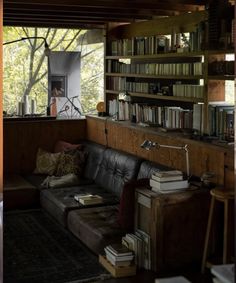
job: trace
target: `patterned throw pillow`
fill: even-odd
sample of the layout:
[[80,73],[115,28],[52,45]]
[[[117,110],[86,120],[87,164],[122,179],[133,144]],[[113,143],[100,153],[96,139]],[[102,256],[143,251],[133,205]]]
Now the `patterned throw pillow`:
[[55,175],[57,176],[61,176],[66,175],[71,173],[75,174],[79,177],[82,175],[87,155],[85,151],[74,149],[76,150],[71,150],[63,152],[60,155],[58,164],[57,169]]
[[54,148],[54,152],[56,153],[64,151],[72,150],[77,149],[81,150],[83,147],[83,145],[81,144],[72,144],[64,141],[58,140],[60,141],[57,141]]
[[51,153],[47,151],[40,148],[39,148],[37,153],[36,162],[36,167],[34,171],[35,174],[43,174],[52,175],[54,174],[56,169],[57,169],[59,158],[61,154],[62,153]]

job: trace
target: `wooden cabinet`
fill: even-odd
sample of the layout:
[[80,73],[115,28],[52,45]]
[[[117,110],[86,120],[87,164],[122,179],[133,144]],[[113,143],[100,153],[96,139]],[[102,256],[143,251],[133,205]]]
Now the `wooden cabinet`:
[[188,190],[181,192],[166,194],[162,194],[156,193],[148,189],[142,188],[136,190],[135,228],[143,230],[151,236],[151,262],[152,270],[159,272],[167,270],[171,270],[183,267],[186,269],[188,265],[196,263],[200,265],[203,250],[204,240],[207,222],[209,205],[209,191],[204,189]]
[[[125,25],[108,26],[106,41],[105,70],[105,94],[106,110],[109,115],[118,120],[129,120],[167,128],[194,129],[200,134],[218,135],[222,140],[226,137],[225,133],[232,124],[226,122],[219,126],[216,120],[220,114],[227,122],[226,114],[232,114],[232,109],[228,110],[219,111],[215,108],[209,110],[209,102],[216,101],[224,101],[225,86],[224,81],[234,79],[232,64],[225,63],[225,53],[232,53],[234,50],[226,50],[233,45],[225,46],[224,50],[206,50],[209,46],[208,41],[209,34],[208,19],[208,12],[203,11],[193,13]],[[217,62],[226,68],[217,67]],[[222,64],[217,60],[223,60]]]

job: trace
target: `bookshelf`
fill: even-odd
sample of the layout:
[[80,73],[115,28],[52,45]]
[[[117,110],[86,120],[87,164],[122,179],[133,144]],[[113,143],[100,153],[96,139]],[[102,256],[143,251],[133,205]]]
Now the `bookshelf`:
[[[229,62],[225,61],[225,54],[233,53],[233,34],[229,35],[228,30],[221,31],[221,39],[223,43],[219,46],[215,45],[218,49],[214,51],[208,40],[213,38],[211,33],[215,32],[213,12],[210,8],[209,11],[202,11],[148,21],[121,25],[112,24],[107,26],[105,66],[105,96],[106,112],[115,119],[149,124],[169,128],[186,128],[195,129],[198,134],[214,134],[218,131],[213,131],[211,123],[217,124],[213,119],[212,109],[209,110],[209,104],[213,101],[224,101],[225,95],[225,80],[234,80],[234,61]],[[119,98],[120,94],[129,98],[127,101]],[[226,124],[225,132],[229,131]],[[228,45],[224,44],[227,38]],[[119,116],[120,111],[124,112]]]

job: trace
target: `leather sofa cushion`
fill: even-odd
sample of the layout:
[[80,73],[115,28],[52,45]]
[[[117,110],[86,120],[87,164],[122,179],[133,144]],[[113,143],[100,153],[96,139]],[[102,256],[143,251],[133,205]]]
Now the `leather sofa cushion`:
[[148,161],[143,161],[141,165],[139,170],[137,179],[147,178],[151,178],[151,175],[156,171],[162,171],[169,170],[173,170],[173,168],[168,167],[164,165],[159,164],[154,162]]
[[71,210],[85,208],[82,204],[78,203],[73,197],[77,194],[97,194],[103,197],[103,203],[99,204],[96,204],[96,206],[103,205],[116,204],[119,202],[118,198],[111,193],[104,190],[95,184],[91,185],[79,186],[42,190],[40,194],[40,202],[42,207],[60,223],[66,228],[67,222],[67,213]]
[[86,141],[81,143],[84,144],[85,148],[85,151],[88,153],[86,163],[84,170],[84,178],[93,180],[96,178],[100,164],[102,160],[103,156],[103,152],[105,151],[105,147],[101,145],[94,143]]
[[3,188],[4,192],[4,209],[8,210],[9,209],[35,208],[39,206],[39,191],[30,183],[21,176],[16,174],[9,174],[11,175],[4,176],[4,184]]
[[103,159],[100,165],[95,181],[96,183],[105,189],[114,193],[118,197],[120,198],[125,181],[126,182],[132,179],[136,179],[140,165],[141,159],[133,155],[111,149],[106,149],[103,156]]
[[[46,175],[45,175],[28,174],[23,176],[25,180],[26,180],[38,189],[43,190],[41,189],[45,189],[42,185],[42,184],[48,176]],[[80,178],[78,181],[78,185],[80,186],[89,185],[94,183],[93,180],[89,179]]]
[[109,244],[121,242],[121,238],[125,235],[125,231],[121,230],[117,222],[118,209],[118,205],[114,206],[110,206],[98,207],[76,210],[70,211],[68,215],[68,229],[78,238],[94,252],[97,254],[104,253],[104,247]]

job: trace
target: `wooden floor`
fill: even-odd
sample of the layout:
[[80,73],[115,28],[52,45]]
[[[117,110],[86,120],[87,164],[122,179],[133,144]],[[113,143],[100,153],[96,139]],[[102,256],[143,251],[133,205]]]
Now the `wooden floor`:
[[136,276],[121,278],[116,278],[118,279],[113,278],[105,281],[100,281],[95,283],[154,283],[155,278],[160,278],[176,276],[181,276],[179,275],[186,277],[190,282],[195,283],[212,283],[212,276],[208,270],[207,270],[205,274],[203,275],[195,268],[192,269],[187,271],[177,272],[170,274],[163,275],[165,274],[159,275],[154,272],[144,270],[140,270],[138,271]]

